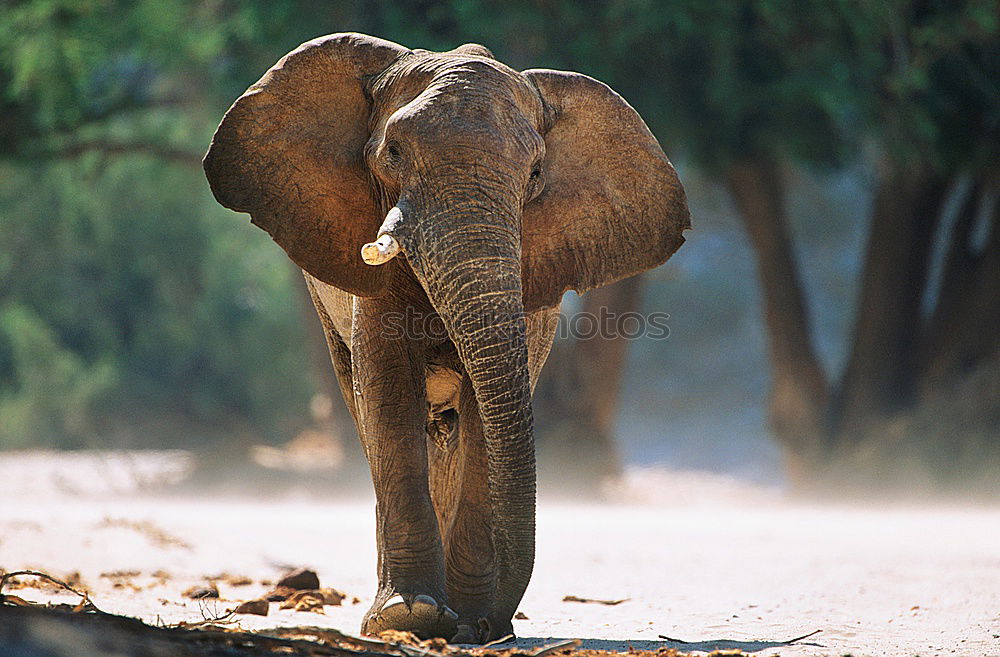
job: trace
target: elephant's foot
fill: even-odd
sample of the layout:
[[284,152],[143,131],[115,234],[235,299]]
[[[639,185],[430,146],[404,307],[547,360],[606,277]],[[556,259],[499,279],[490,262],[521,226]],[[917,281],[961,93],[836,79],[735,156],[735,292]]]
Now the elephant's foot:
[[488,618],[484,617],[474,621],[460,619],[457,623],[457,632],[448,642],[455,644],[481,644],[501,639],[505,637],[514,637],[513,628],[510,621],[503,623],[492,621]]
[[436,637],[449,638],[455,634],[458,615],[447,606],[439,603],[431,596],[423,594],[411,595],[395,594],[379,606],[378,599],[375,606],[370,610],[363,623],[362,630],[364,634],[375,635],[386,630],[397,630],[411,632],[423,639]]
[[449,641],[449,643],[458,644],[480,644],[485,643],[485,635],[478,623],[474,624],[460,621],[457,625],[458,630],[454,636]]

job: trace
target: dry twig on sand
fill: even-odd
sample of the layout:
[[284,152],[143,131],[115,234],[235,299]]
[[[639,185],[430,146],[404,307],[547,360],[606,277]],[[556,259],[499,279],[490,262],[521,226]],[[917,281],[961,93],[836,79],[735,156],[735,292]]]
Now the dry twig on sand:
[[616,599],[597,599],[580,597],[573,595],[567,595],[561,600],[564,602],[574,602],[581,603],[598,604],[612,606],[618,605],[631,599],[630,598]]
[[44,579],[80,597],[82,601],[72,610],[76,612],[83,611],[91,611],[105,614],[95,605],[87,592],[78,590],[67,583],[44,572],[32,570],[21,570],[4,573],[0,578],[0,604],[8,604],[20,606],[29,606],[33,604],[17,596],[3,594],[3,589],[12,578],[20,576],[30,576]]

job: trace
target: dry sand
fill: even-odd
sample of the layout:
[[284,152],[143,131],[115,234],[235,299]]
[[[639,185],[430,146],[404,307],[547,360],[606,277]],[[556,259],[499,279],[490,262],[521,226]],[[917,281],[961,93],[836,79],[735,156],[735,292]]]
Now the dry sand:
[[[535,644],[550,638],[585,638],[587,647],[623,650],[667,645],[689,651],[731,647],[764,655],[1000,655],[1000,511],[968,508],[805,507],[784,500],[779,493],[708,475],[639,471],[613,493],[620,502],[595,505],[543,503],[539,509],[536,572],[521,607],[528,620],[514,621],[520,642]],[[241,616],[238,623],[247,629],[285,625],[325,625],[356,633],[375,587],[374,512],[370,499],[326,503],[306,495],[261,501],[157,497],[130,489],[120,461],[2,453],[0,457],[0,569],[38,568],[60,577],[77,570],[100,608],[161,623],[202,620],[262,593],[286,566],[313,566],[323,583],[348,593],[343,607],[326,606],[324,615],[271,608],[268,617]],[[218,582],[223,600],[196,601],[183,598],[182,590],[225,572],[253,579],[249,586]],[[141,470],[157,481],[183,476],[183,455],[171,454],[149,466],[144,457],[131,457],[126,471]],[[14,593],[33,600],[70,600],[51,591],[23,589]],[[565,596],[629,600],[614,606],[563,602]],[[815,630],[823,632],[792,647],[777,643]],[[685,644],[660,641],[658,634],[685,640]],[[136,571],[132,575],[101,576],[112,571]]]

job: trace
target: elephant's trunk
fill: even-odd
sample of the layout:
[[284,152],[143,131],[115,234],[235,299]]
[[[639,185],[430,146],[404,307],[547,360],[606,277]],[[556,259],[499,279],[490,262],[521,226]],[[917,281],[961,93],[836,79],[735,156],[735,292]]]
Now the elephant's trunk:
[[493,539],[497,563],[496,595],[490,631],[492,638],[506,631],[530,579],[534,561],[536,473],[525,322],[521,291],[520,238],[515,210],[485,203],[471,203],[471,210],[438,212],[431,230],[417,230],[404,246],[408,259],[444,323],[471,380],[482,418],[487,451]]

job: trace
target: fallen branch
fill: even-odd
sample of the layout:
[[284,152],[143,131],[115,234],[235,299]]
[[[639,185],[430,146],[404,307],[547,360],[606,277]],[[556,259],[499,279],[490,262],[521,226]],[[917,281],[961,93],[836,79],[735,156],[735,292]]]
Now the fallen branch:
[[213,617],[207,616],[205,607],[203,607],[203,600],[199,600],[199,608],[202,615],[202,620],[190,622],[191,621],[183,621],[173,624],[161,626],[169,629],[173,628],[194,629],[229,624],[236,622],[234,611],[228,611],[220,614],[218,613]]
[[3,589],[11,578],[18,576],[31,576],[44,579],[61,587],[80,597],[82,601],[72,610],[76,612],[83,611],[91,611],[101,613],[105,613],[96,606],[86,591],[80,591],[61,580],[41,571],[27,570],[6,572],[0,578],[0,604],[6,603],[7,599],[12,598],[11,603],[20,606],[24,606],[23,600],[17,596],[8,596],[3,594]]
[[658,637],[659,638],[672,643],[683,644],[690,645],[696,643],[700,642],[693,642],[679,639],[665,635],[660,634]]

